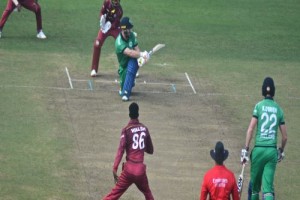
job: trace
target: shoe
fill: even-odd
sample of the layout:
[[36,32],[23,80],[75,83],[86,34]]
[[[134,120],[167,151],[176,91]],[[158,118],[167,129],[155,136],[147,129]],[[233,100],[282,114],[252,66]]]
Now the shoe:
[[46,39],[47,38],[45,34],[44,34],[42,30],[39,30],[41,31],[37,34],[37,38],[40,39]]
[[97,73],[94,68],[91,72],[91,77],[96,77],[97,75]]
[[129,99],[125,94],[122,98],[122,101],[128,101]]

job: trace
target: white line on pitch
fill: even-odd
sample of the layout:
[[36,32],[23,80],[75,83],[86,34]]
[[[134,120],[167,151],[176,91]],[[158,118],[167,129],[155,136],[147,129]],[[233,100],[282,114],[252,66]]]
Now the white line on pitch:
[[[143,81],[136,81],[136,84],[157,85],[166,85],[171,86],[175,84],[172,83],[163,83],[159,82],[161,83],[157,82],[148,82],[145,80]],[[94,80],[95,83],[117,83],[118,85],[119,81],[117,80],[113,81],[105,80]],[[90,80],[80,79],[72,79],[73,82],[86,82]],[[187,86],[191,86],[188,84],[177,84],[176,82],[176,85]]]
[[190,85],[194,93],[195,95],[196,93],[196,92],[192,83],[187,73],[188,72],[185,72],[186,78],[187,78]]
[[67,67],[65,68],[68,78],[71,89],[73,89],[72,81],[68,71],[68,68]]

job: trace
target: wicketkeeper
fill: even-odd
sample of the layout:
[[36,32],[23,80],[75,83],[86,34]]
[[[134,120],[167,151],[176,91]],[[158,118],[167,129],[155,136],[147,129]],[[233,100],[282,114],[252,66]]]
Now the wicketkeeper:
[[[262,186],[263,198],[265,200],[274,200],[274,178],[277,162],[280,162],[284,157],[284,151],[287,140],[287,133],[283,111],[279,105],[275,102],[273,98],[275,94],[275,87],[273,79],[269,77],[264,79],[262,87],[262,94],[265,98],[256,104],[253,111],[253,115],[248,128],[246,137],[245,148],[241,150],[241,162],[244,163],[249,160],[248,154],[250,142],[253,136],[254,129],[257,126],[255,137],[255,144],[250,156],[251,164],[251,173],[252,191],[251,200],[259,200],[259,194]],[[281,141],[281,145],[277,150],[277,144],[278,128],[279,128],[282,136]]]
[[102,47],[105,41],[108,36],[112,36],[115,40],[121,30],[120,27],[120,19],[122,18],[123,12],[120,2],[120,0],[104,0],[100,13],[100,28],[96,39],[94,43],[93,56],[92,60],[91,73],[91,77],[93,77],[97,76],[98,69],[99,65],[101,50]]

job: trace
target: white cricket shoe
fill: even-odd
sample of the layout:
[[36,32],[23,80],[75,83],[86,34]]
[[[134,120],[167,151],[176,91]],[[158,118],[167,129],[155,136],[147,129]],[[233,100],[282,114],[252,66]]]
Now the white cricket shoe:
[[94,68],[91,72],[91,77],[96,77],[97,75],[97,73]]
[[45,34],[44,34],[42,30],[39,30],[41,31],[37,34],[37,38],[40,39],[46,39],[47,38]]
[[122,98],[122,101],[128,101],[129,99],[125,94]]

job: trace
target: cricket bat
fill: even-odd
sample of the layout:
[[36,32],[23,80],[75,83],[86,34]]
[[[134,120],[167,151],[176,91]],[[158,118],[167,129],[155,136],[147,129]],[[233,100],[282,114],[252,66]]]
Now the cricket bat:
[[244,169],[246,164],[244,163],[243,162],[241,174],[239,176],[237,185],[238,187],[238,191],[241,197],[243,185],[244,179]]
[[[153,55],[155,53],[164,47],[165,47],[165,44],[160,44],[160,43],[156,45],[149,51],[149,56]],[[141,67],[148,61],[144,61],[146,60],[142,57],[141,57],[139,58],[138,59],[138,63],[139,67]]]
[[155,53],[164,47],[165,47],[165,44],[158,44],[156,45],[149,51],[149,55],[151,55]]

